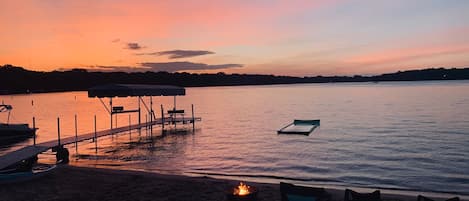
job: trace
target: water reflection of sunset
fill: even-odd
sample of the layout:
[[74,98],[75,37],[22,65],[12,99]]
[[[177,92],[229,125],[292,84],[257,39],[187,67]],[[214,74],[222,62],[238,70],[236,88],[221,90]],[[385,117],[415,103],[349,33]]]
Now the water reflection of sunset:
[[[151,139],[143,129],[140,134],[135,131],[98,139],[98,152],[89,140],[78,144],[78,158],[73,145],[69,145],[72,165],[93,166],[195,175],[206,174],[240,180],[257,180],[277,182],[275,178],[284,177],[291,179],[306,179],[325,181],[348,178],[347,174],[362,175],[349,180],[367,182],[386,180],[396,186],[410,187],[417,184],[396,175],[415,174],[424,179],[435,178],[431,172],[437,170],[446,174],[457,174],[451,171],[460,164],[449,161],[464,160],[469,152],[463,139],[468,128],[466,105],[468,86],[467,81],[437,81],[433,82],[403,82],[312,84],[261,86],[188,88],[186,96],[178,98],[177,107],[189,111],[192,103],[195,107],[195,114],[204,120],[196,125],[196,132],[178,132],[161,136],[161,127],[156,127]],[[74,113],[78,116],[78,133],[93,132],[93,115],[98,117],[98,130],[108,129],[110,119],[102,104],[96,99],[88,98],[86,92],[59,93],[1,96],[0,99],[14,106],[13,122],[31,122],[33,113],[37,117],[38,142],[57,139],[56,117],[60,117],[63,137],[74,136]],[[294,118],[301,119],[321,118],[321,125],[309,137],[277,135],[276,131]],[[115,98],[112,103],[131,109],[138,107],[134,98]],[[172,109],[173,97],[153,97],[155,108],[162,104],[166,109]],[[425,188],[440,188],[463,189],[455,183],[435,182]],[[393,173],[390,169],[383,170],[382,165],[400,167],[392,178],[379,172]],[[128,115],[118,115],[117,126],[128,126]],[[52,155],[42,155],[40,160],[56,160]],[[131,122],[136,123],[138,118],[131,113]],[[412,169],[401,165],[408,162],[413,164]],[[440,149],[450,143],[452,149]],[[31,139],[18,145],[32,144]],[[432,154],[432,159],[426,158],[427,154]]]

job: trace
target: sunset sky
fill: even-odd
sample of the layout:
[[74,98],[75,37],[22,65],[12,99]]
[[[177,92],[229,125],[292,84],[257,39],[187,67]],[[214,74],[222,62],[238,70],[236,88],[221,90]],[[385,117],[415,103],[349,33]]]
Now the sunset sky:
[[0,65],[11,64],[33,70],[45,71],[81,68],[105,71],[161,71],[248,73],[303,76],[326,75],[371,75],[403,70],[436,67],[469,67],[469,0],[328,0],[278,1],[270,0],[254,1],[218,1],[94,0],[61,1],[57,0],[0,0]]

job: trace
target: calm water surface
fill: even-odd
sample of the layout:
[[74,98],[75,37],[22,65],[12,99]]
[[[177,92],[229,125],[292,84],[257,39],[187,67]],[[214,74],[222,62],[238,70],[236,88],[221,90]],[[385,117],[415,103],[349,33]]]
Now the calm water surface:
[[[433,82],[399,82],[326,84],[189,88],[185,97],[178,98],[176,107],[190,111],[191,104],[195,105],[196,116],[203,117],[195,132],[183,132],[161,135],[161,127],[156,127],[152,138],[148,137],[146,131],[126,133],[111,137],[99,138],[97,153],[93,142],[79,142],[77,155],[74,145],[69,146],[73,164],[77,165],[120,168],[177,174],[224,176],[259,181],[288,181],[317,185],[330,185],[418,190],[425,191],[451,192],[468,195],[469,183],[469,81]],[[99,99],[88,98],[86,92],[69,92],[64,93],[0,96],[0,100],[13,105],[12,122],[31,122],[32,117],[36,116],[39,142],[57,139],[57,117],[60,117],[62,136],[74,136],[74,114],[78,115],[78,132],[93,132],[93,115],[98,117],[98,130],[109,128],[110,119]],[[276,131],[294,119],[321,119],[321,126],[309,136],[277,135]],[[128,109],[135,109],[138,101],[134,98],[113,98],[113,105],[121,105]],[[172,97],[154,97],[155,107],[158,115],[161,103],[165,109],[173,108]],[[0,150],[0,155],[32,143],[32,139]],[[118,116],[117,126],[129,125],[129,115]],[[39,156],[44,160],[53,160],[52,152]],[[137,116],[133,113],[130,117],[133,124],[137,122]],[[4,121],[7,115],[1,115],[0,120]]]

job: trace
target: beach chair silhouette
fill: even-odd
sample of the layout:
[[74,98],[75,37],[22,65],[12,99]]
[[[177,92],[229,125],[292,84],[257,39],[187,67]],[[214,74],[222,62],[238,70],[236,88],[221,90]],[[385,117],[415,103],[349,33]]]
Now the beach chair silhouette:
[[[421,195],[418,195],[417,200],[418,201],[436,201],[434,200],[429,198]],[[444,201],[458,201],[460,200],[459,197],[452,197],[454,198],[450,198]]]
[[299,186],[288,183],[280,182],[280,186],[281,198],[282,201],[329,201],[331,200],[331,196],[330,194],[326,192],[324,188],[317,188],[313,187]]
[[347,189],[345,190],[344,201],[381,201],[380,192],[381,191],[377,190],[371,193],[359,193],[349,189]]

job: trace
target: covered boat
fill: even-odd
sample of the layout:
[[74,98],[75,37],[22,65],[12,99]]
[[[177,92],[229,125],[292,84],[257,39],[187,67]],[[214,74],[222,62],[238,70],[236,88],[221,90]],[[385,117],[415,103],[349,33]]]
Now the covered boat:
[[0,113],[5,112],[9,113],[8,114],[8,115],[6,123],[0,123],[0,144],[5,144],[17,142],[33,136],[35,132],[36,129],[32,128],[30,128],[28,124],[11,124],[9,123],[10,113],[13,108],[11,105],[0,104]]
[[41,177],[48,174],[49,173],[57,167],[57,165],[41,164],[36,164],[29,169],[27,170],[0,170],[0,184],[4,184],[11,183],[28,181],[34,179]]

